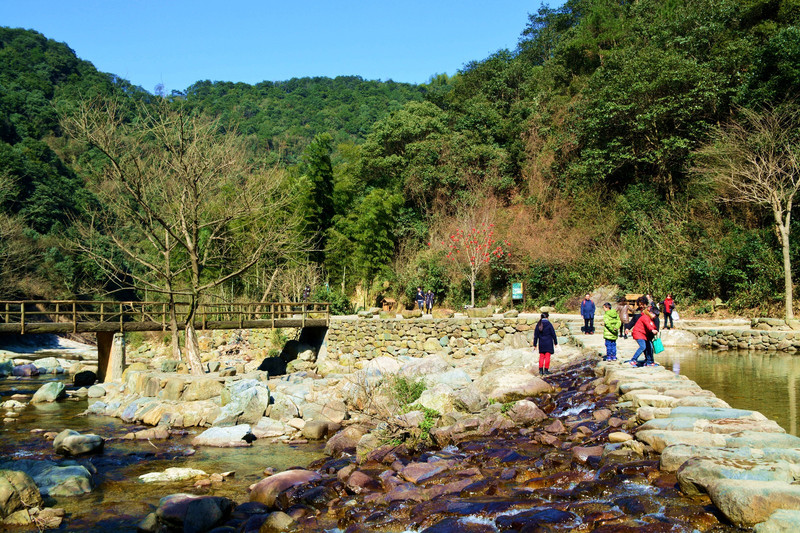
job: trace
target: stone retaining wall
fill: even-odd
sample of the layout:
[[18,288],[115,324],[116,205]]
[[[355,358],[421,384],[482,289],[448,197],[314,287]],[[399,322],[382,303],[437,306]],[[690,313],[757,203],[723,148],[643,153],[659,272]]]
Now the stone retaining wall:
[[[389,319],[332,320],[328,331],[327,344],[328,357],[337,360],[342,364],[351,364],[360,359],[372,359],[379,356],[395,356],[406,355],[415,357],[444,352],[457,359],[477,353],[480,346],[491,343],[520,348],[532,346],[533,338],[533,329],[538,320],[534,318],[503,318]],[[553,321],[558,337],[569,336],[568,326],[558,321]]]
[[794,353],[800,350],[800,331],[758,330],[696,329],[690,329],[697,335],[699,346],[715,349],[744,349],[779,351]]

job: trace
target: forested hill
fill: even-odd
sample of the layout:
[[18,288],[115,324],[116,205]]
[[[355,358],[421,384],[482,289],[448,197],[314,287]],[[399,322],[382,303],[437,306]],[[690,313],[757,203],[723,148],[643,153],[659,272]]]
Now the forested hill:
[[294,163],[302,150],[315,135],[322,133],[332,133],[335,142],[362,142],[376,121],[401,108],[408,102],[422,100],[425,94],[425,87],[389,81],[385,82],[365,80],[357,76],[340,76],[332,79],[323,77],[299,78],[276,82],[267,81],[252,85],[241,83],[200,81],[189,87],[181,96],[198,109],[222,118],[226,123],[237,123],[241,133],[255,136],[273,155],[275,161]]
[[[72,110],[80,100],[101,96],[117,97],[127,102],[152,102],[159,97],[112,74],[99,72],[89,61],[78,58],[68,44],[56,42],[35,31],[0,27],[0,220],[0,297],[39,298],[70,297],[114,288],[88,259],[64,249],[62,235],[70,232],[71,223],[93,199],[83,186],[83,180],[64,160],[79,157],[60,131],[59,116]],[[218,117],[254,140],[251,146],[275,163],[290,166],[317,133],[329,132],[336,141],[361,142],[375,121],[408,102],[423,99],[424,88],[407,84],[364,80],[358,77],[323,78],[319,77],[255,84],[199,81],[184,92],[174,92],[171,98]]]

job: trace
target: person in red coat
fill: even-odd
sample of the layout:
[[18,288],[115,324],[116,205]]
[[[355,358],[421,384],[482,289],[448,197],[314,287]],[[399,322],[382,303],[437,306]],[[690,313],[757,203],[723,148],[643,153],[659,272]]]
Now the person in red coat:
[[675,307],[675,303],[670,293],[663,301],[664,311],[664,329],[670,329],[674,328],[674,323],[672,317],[672,312]]
[[[633,357],[627,362],[633,366],[655,366],[652,340],[653,340],[658,332],[658,329],[653,320],[653,316],[648,307],[648,303],[646,297],[640,297],[637,301],[637,306],[641,314],[636,314],[626,329],[630,329],[634,340],[636,340],[639,346]],[[644,353],[645,359],[643,363],[639,363],[639,356]]]

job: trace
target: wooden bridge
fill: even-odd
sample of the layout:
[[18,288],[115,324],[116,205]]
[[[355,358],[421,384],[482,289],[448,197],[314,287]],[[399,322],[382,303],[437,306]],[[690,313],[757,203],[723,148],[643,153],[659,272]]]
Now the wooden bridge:
[[[33,334],[96,333],[98,345],[98,377],[102,382],[107,377],[111,379],[121,376],[121,366],[124,359],[124,344],[121,358],[111,357],[114,335],[118,333],[169,330],[171,310],[169,302],[153,302],[81,301],[77,300],[41,301],[0,301],[0,334]],[[284,302],[247,302],[243,303],[201,304],[196,311],[193,323],[195,330],[258,329],[294,327],[328,327],[330,319],[329,303],[305,302],[300,303]],[[180,318],[187,315],[189,303],[174,303],[178,330],[186,328],[186,322]]]

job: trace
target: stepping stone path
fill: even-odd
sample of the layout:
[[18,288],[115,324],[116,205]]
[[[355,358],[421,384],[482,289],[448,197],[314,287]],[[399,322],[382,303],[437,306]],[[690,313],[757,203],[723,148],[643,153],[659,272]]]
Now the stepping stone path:
[[[680,376],[662,367],[635,368],[620,362],[600,362],[597,368],[603,384],[620,394],[619,406],[634,408],[641,423],[635,435],[635,439],[661,453],[661,470],[676,472],[681,489],[687,494],[707,493],[717,508],[734,524],[741,527],[754,527],[757,533],[797,530],[800,526],[800,485],[794,483],[800,479],[800,438],[785,433],[784,429],[758,412],[731,408],[729,405],[684,376]],[[602,349],[593,337],[587,336],[581,340],[588,347]]]

